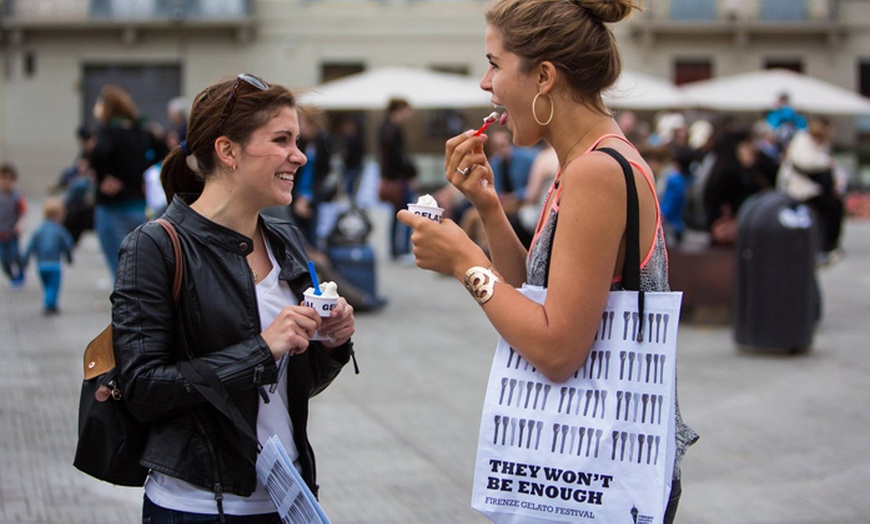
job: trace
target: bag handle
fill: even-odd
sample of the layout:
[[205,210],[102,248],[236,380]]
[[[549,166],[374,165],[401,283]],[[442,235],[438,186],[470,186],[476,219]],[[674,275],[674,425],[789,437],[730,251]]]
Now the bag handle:
[[638,291],[639,326],[637,336],[637,341],[643,341],[644,299],[644,293],[640,288],[640,251],[639,226],[640,222],[639,213],[639,201],[632,168],[629,163],[622,154],[611,148],[599,148],[595,150],[606,153],[620,164],[625,178],[627,195],[626,202],[626,249],[622,277],[622,287],[627,290]]
[[157,223],[162,226],[170,237],[175,255],[175,263],[172,293],[173,299],[176,304],[179,302],[183,275],[183,254],[177,232],[172,224],[164,218],[159,218],[154,220]]
[[[87,345],[84,355],[83,362],[84,379],[88,380],[106,373],[115,367],[112,334],[112,327],[111,322],[104,330]],[[159,218],[154,221],[162,226],[171,239],[175,256],[175,264],[172,291],[173,300],[177,306],[179,301],[183,275],[183,255],[177,233],[173,225],[163,218]]]

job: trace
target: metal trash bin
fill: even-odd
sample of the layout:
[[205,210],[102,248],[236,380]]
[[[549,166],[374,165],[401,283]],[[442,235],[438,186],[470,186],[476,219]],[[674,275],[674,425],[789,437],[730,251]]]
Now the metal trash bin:
[[779,191],[769,190],[752,196],[742,205],[738,214],[738,231],[736,251],[737,263],[735,284],[734,335],[739,349],[750,351],[797,353],[810,351],[820,310],[820,298],[815,275],[815,261],[818,234],[809,208]]

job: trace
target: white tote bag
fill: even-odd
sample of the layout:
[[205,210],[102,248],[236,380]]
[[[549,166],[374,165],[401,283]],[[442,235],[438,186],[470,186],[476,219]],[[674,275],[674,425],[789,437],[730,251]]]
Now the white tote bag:
[[[557,384],[544,377],[500,338],[494,357],[482,414],[473,489],[472,506],[496,523],[580,522],[653,524],[662,522],[670,491],[675,449],[675,395],[676,345],[682,292],[644,293],[643,330],[638,312],[637,291],[611,291],[588,359],[569,381]],[[543,304],[546,288],[525,286],[520,291],[529,298]]]

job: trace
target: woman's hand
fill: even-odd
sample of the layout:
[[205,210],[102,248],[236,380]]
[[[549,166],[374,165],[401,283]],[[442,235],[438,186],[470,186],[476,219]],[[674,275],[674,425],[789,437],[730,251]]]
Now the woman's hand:
[[498,196],[495,190],[492,171],[484,152],[484,144],[488,137],[484,134],[474,137],[474,130],[469,130],[448,140],[445,145],[445,171],[447,180],[461,192],[483,214],[499,206]]
[[440,224],[406,210],[402,210],[397,213],[397,219],[414,230],[411,236],[417,266],[443,274],[453,275],[460,279],[464,278],[464,272],[473,265],[489,266],[490,262],[480,247],[472,241],[456,223],[448,219],[444,219]]
[[353,308],[343,297],[339,297],[338,301],[335,307],[331,312],[330,316],[323,318],[319,333],[329,339],[321,341],[325,347],[332,348],[342,345],[348,341],[355,331],[355,325],[354,312]]
[[307,350],[310,339],[321,326],[321,318],[315,309],[300,305],[298,306],[288,306],[284,308],[262,334],[276,361],[286,354],[291,356],[302,353]]
[[119,193],[124,187],[124,183],[118,178],[112,175],[106,175],[100,184],[99,189],[100,193],[109,196],[113,196]]

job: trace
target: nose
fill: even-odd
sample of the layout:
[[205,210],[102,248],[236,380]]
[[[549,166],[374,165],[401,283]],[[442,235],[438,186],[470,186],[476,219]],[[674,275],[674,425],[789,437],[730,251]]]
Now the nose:
[[488,92],[492,92],[491,80],[489,70],[483,76],[480,81],[479,85],[481,89]]

